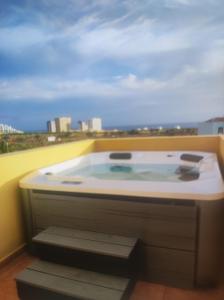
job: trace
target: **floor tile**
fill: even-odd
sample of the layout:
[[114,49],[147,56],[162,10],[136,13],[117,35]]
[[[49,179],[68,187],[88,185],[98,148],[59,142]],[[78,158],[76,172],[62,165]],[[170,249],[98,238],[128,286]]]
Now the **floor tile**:
[[[192,290],[194,291],[187,290],[168,287],[162,285],[149,283],[141,281],[137,283],[135,287],[132,295],[130,300],[224,300],[224,286],[216,289],[200,290]],[[0,268],[0,300],[19,300],[17,294],[16,288],[16,284],[14,279],[16,275],[33,262],[35,258],[25,253],[19,256],[3,267]]]
[[138,282],[135,287],[133,294],[130,300],[163,300],[164,295],[165,291],[165,287],[161,285],[157,284],[153,284],[145,282]]
[[171,288],[166,288],[165,291],[164,299],[162,300],[224,300],[224,289],[221,288],[217,289],[197,290],[187,290]]

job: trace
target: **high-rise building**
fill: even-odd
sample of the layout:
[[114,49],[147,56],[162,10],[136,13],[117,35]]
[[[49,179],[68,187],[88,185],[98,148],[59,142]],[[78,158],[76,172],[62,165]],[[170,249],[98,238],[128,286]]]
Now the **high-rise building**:
[[52,120],[51,120],[47,122],[47,126],[48,132],[53,132],[51,133],[58,132],[67,132],[71,131],[71,127],[72,119],[71,117],[59,117]]
[[56,131],[56,125],[54,120],[51,120],[47,122],[47,128],[48,132],[55,133]]
[[58,117],[60,118],[55,118],[56,131],[59,132],[69,132],[71,129],[71,125],[72,121],[71,117]]
[[100,118],[93,118],[87,121],[80,121],[78,122],[80,127],[80,131],[88,131],[92,132],[97,131],[102,131],[102,119]]
[[79,121],[78,123],[80,128],[80,132],[81,130],[83,132],[88,131],[88,123],[84,121]]
[[100,118],[93,118],[89,120],[88,121],[88,125],[89,131],[101,131],[102,129],[102,119]]

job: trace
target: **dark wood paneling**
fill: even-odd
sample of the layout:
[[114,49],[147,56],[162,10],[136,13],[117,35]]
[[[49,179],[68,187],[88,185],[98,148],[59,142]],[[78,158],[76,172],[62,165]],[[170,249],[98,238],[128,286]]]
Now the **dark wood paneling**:
[[53,196],[47,195],[45,199],[43,195],[34,196],[32,200],[32,204],[34,217],[34,223],[36,223],[36,228],[46,228],[52,225],[57,226],[72,227],[85,230],[98,231],[103,231],[107,233],[118,234],[130,236],[136,236],[140,238],[147,244],[156,246],[195,251],[196,226],[196,221],[197,211],[196,207],[185,207],[172,205],[167,206],[152,204],[107,200],[100,199],[78,198],[61,198],[57,195],[55,200]]
[[148,280],[158,282],[170,284],[175,285],[181,287],[194,287],[195,271],[195,253],[184,251],[175,250],[163,248],[143,246],[141,249],[142,253],[141,258],[145,276]]
[[224,201],[204,201],[199,203],[200,207],[200,211],[198,227],[197,264],[197,285],[200,286],[216,285],[220,277],[220,273],[222,272],[222,267],[220,263],[222,261],[223,253],[223,242],[224,220]]

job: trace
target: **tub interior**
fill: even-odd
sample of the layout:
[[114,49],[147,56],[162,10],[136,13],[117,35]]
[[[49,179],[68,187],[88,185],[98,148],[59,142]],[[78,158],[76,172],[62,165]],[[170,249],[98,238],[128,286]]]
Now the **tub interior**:
[[63,176],[73,177],[94,178],[106,180],[126,180],[149,181],[162,181],[177,182],[183,180],[183,176],[188,176],[188,180],[195,180],[198,178],[193,174],[199,174],[199,169],[197,166],[185,167],[178,164],[149,164],[127,163],[122,162],[118,163],[90,164],[84,167],[74,167],[58,173],[58,175]]
[[170,182],[195,181],[199,179],[201,175],[204,177],[208,170],[213,168],[216,160],[215,154],[209,153],[199,153],[167,152],[152,152],[146,151],[144,152],[108,152],[92,153],[42,170],[43,175],[47,175],[64,177],[65,181],[69,178],[77,178],[81,181],[86,179],[111,180],[157,182]]

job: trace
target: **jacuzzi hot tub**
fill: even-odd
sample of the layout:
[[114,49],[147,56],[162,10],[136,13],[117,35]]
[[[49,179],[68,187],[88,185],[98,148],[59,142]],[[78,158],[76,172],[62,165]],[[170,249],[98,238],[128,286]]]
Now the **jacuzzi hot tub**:
[[216,155],[212,153],[198,152],[137,152],[107,152],[93,153],[38,170],[27,176],[20,181],[23,198],[24,215],[26,224],[28,245],[32,247],[32,237],[41,231],[51,226],[65,227],[134,237],[138,237],[141,245],[141,256],[138,263],[141,277],[145,280],[181,287],[207,286],[217,282],[217,277],[219,273],[220,253],[223,232],[222,228],[223,212],[224,186]]
[[41,169],[25,178],[20,183],[20,187],[25,188],[42,189],[46,190],[83,192],[88,193],[133,196],[140,196],[199,200],[220,199],[224,198],[224,185],[218,164],[216,154],[201,152],[122,152],[116,153],[108,152],[94,153],[76,158],[45,168]]

